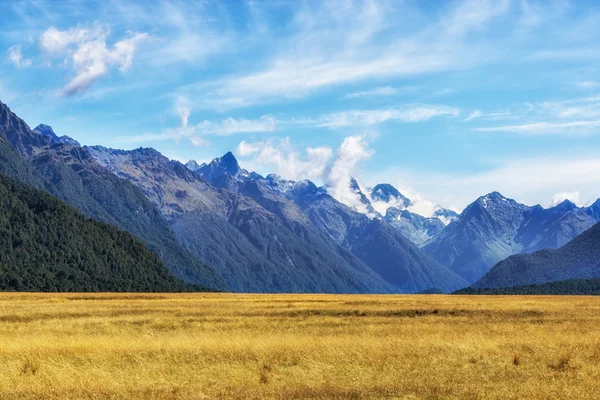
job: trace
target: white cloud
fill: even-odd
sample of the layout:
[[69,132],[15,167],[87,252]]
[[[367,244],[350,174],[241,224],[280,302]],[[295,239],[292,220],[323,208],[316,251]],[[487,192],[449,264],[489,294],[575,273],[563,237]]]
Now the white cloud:
[[564,192],[556,193],[556,194],[552,196],[551,206],[555,206],[561,203],[566,200],[568,200],[572,202],[577,205],[581,205],[580,199],[580,195],[578,191],[573,191],[575,192]]
[[283,139],[273,139],[257,142],[240,142],[235,152],[239,157],[249,157],[242,162],[251,168],[266,173],[276,173],[287,179],[297,180],[310,179],[327,185],[329,193],[339,201],[361,212],[367,213],[365,205],[361,203],[357,194],[350,188],[350,179],[359,173],[360,164],[370,158],[374,153],[363,136],[350,136],[345,138],[335,153],[328,147],[308,147],[302,152],[294,147],[289,138]]
[[118,142],[125,143],[141,143],[155,141],[175,140],[178,144],[183,138],[187,138],[195,146],[208,146],[210,143],[206,136],[227,136],[235,134],[244,133],[271,132],[275,130],[276,126],[276,121],[274,117],[270,115],[264,115],[257,119],[244,119],[228,118],[218,121],[213,121],[205,120],[196,124],[190,124],[189,119],[192,113],[192,107],[188,98],[181,96],[175,98],[174,107],[174,111],[179,120],[179,126],[165,129],[160,133],[144,133],[144,134],[120,138]]
[[438,116],[449,116],[454,117],[460,114],[460,110],[447,106],[420,104],[416,104],[392,108],[373,110],[351,110],[328,114],[318,118],[315,122],[315,126],[334,128],[373,125],[388,121],[417,122],[426,120]]
[[287,179],[297,180],[308,179],[314,180],[321,178],[329,161],[332,156],[332,150],[327,147],[307,147],[304,155],[293,147],[288,137],[284,139],[271,139],[264,141],[249,143],[245,141],[240,142],[235,151],[239,156],[245,157],[252,156],[253,158],[244,162],[254,169],[267,173],[276,173]]
[[336,154],[335,158],[331,164],[325,171],[325,182],[328,187],[328,192],[339,201],[363,213],[367,213],[367,208],[360,200],[359,196],[350,186],[350,180],[357,175],[360,163],[369,159],[374,154],[374,150],[370,149],[364,136],[349,136],[343,141]]
[[[146,64],[161,68],[172,67],[184,64],[192,64],[197,66],[206,61],[210,56],[234,50],[236,43],[235,33],[231,32],[231,26],[226,22],[227,16],[221,13],[220,4],[207,2],[191,1],[130,2],[122,1],[114,1],[109,3],[111,8],[116,9],[111,14],[117,14],[125,18],[128,26],[152,26],[157,33],[152,36],[152,50],[140,55],[141,60]],[[219,18],[212,17],[210,13],[215,11],[220,13]]]
[[582,81],[574,83],[576,86],[583,89],[593,89],[598,87],[599,86],[598,82],[592,81]]
[[20,45],[16,45],[11,47],[7,50],[9,59],[15,66],[20,67],[28,67],[32,65],[32,60],[27,58],[23,57]]
[[382,97],[391,96],[399,92],[398,90],[392,87],[388,86],[384,86],[382,87],[378,87],[370,90],[350,93],[343,97],[347,99],[359,98]]
[[122,72],[126,72],[131,66],[136,48],[140,42],[148,38],[147,33],[132,34],[129,38],[118,41],[111,48],[107,47],[106,38],[111,34],[109,30],[99,26],[87,29],[83,28],[72,28],[68,30],[61,31],[53,27],[48,28],[42,35],[40,39],[40,48],[52,57],[67,57],[63,59],[69,61],[75,69],[75,75],[67,85],[62,89],[61,94],[69,96],[83,92],[88,88],[99,78],[107,74],[111,68],[116,67]]
[[[440,209],[440,206],[433,202],[425,198],[418,192],[400,182],[396,182],[392,185],[397,188],[402,195],[410,200],[411,204],[407,207],[405,207],[403,202],[398,200],[393,200],[388,202],[380,201],[370,198],[370,194],[368,195],[374,209],[382,215],[386,214],[388,208],[393,207],[400,209],[406,209],[411,212],[418,214],[425,217],[433,217],[435,212]],[[449,221],[441,217],[443,223],[445,224],[449,223]],[[373,182],[374,185],[383,182]]]
[[[403,4],[367,1],[348,1],[341,5],[336,1],[312,3],[301,3],[288,28],[294,35],[280,38],[274,36],[271,41],[272,57],[249,66],[249,72],[208,82],[200,82],[180,89],[187,94],[200,93],[204,95],[201,106],[221,110],[289,99],[300,99],[325,88],[351,83],[395,77],[412,76],[436,72],[463,69],[495,58],[499,55],[490,44],[467,43],[467,35],[485,30],[488,23],[506,12],[508,1],[470,1],[446,8],[446,15],[411,30],[404,30],[403,25],[414,26],[414,21],[410,17],[415,10]],[[392,94],[390,88],[379,89],[382,94]],[[357,93],[361,96],[369,93]]]
[[595,59],[600,57],[600,51],[595,48],[574,48],[569,49],[562,49],[545,51],[541,51],[533,53],[529,58],[533,60],[544,61],[563,60],[567,60],[571,61],[575,59]]
[[552,134],[566,134],[579,133],[586,134],[591,132],[600,133],[598,130],[591,130],[588,128],[595,128],[600,126],[600,120],[596,121],[575,121],[551,123],[552,122],[538,122],[525,124],[475,128],[474,131],[485,132],[511,132],[525,134],[535,134],[539,135]]
[[221,136],[225,136],[240,133],[270,132],[275,130],[276,126],[276,121],[274,117],[270,115],[264,115],[255,120],[229,118],[216,122],[206,120],[198,124],[196,127],[201,133]]
[[[524,122],[495,126],[474,127],[473,131],[486,132],[500,132],[515,133],[527,135],[583,135],[600,133],[600,96],[585,97],[568,99],[559,101],[546,101],[535,103],[525,103],[521,108],[504,115],[514,120]],[[494,114],[482,114],[481,118],[488,118]],[[503,117],[502,112],[498,116]]]
[[236,149],[236,153],[240,156],[245,157],[259,153],[261,149],[265,147],[265,142],[254,142],[249,143],[245,141],[239,143]]
[[482,116],[482,112],[478,110],[476,110],[472,112],[462,121],[468,122],[466,121],[470,121],[474,119]]
[[177,127],[164,129],[161,133],[146,133],[138,135],[126,137],[121,137],[116,141],[120,143],[144,143],[154,141],[174,140],[178,143],[185,138],[189,140],[193,145],[198,147],[203,146],[207,146],[211,143],[199,135],[195,126],[189,126],[189,118],[191,114],[191,110],[188,99],[181,97],[175,99],[174,107],[174,111],[179,119],[179,126]]
[[459,4],[449,17],[445,22],[445,32],[450,35],[463,36],[474,30],[480,30],[491,20],[507,12],[510,4],[509,0],[494,1],[494,0],[468,0]]

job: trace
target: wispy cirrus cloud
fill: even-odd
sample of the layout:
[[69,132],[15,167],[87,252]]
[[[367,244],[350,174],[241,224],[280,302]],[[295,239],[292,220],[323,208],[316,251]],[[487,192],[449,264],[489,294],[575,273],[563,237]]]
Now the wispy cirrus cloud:
[[[312,128],[328,128],[332,129],[347,128],[357,128],[384,123],[390,121],[412,123],[424,121],[437,117],[457,117],[460,113],[459,109],[443,105],[423,104],[411,104],[381,109],[349,110],[325,114],[314,117],[276,117],[272,115],[266,114],[256,118],[235,118],[231,117],[218,120],[206,120],[193,124],[188,123],[191,113],[191,107],[188,98],[178,97],[174,107],[180,120],[180,126],[175,128],[169,128],[160,133],[148,133],[120,139],[124,142],[133,143],[156,141],[171,140],[179,141],[183,138],[204,138],[204,141],[196,142],[204,145],[208,143],[206,136],[229,136],[237,134],[254,133],[267,133],[301,127]],[[243,146],[249,146],[246,142]]]
[[228,118],[217,122],[205,120],[196,125],[196,129],[203,134],[221,136],[226,136],[234,134],[243,133],[271,132],[276,129],[276,119],[271,115],[264,115],[256,119],[247,119],[243,118],[239,119],[233,118]]
[[530,135],[583,135],[600,133],[600,96],[591,96],[555,101],[546,101],[534,103],[525,103],[520,109],[514,110],[511,116],[521,121],[515,123],[490,126],[485,126],[473,128],[475,132],[503,132]]
[[280,99],[299,99],[328,87],[357,82],[395,77],[412,76],[442,71],[456,70],[479,63],[492,56],[489,48],[466,43],[465,38],[469,33],[483,29],[488,22],[506,13],[509,2],[505,1],[468,1],[447,9],[441,21],[400,36],[390,35],[391,27],[398,27],[399,22],[411,23],[400,4],[391,5],[384,2],[345,2],[340,8],[335,1],[304,4],[296,12],[291,25],[295,32],[291,37],[285,37],[285,45],[277,46],[273,56],[262,63],[262,67],[252,72],[182,87],[184,95],[200,91],[207,94],[202,106],[224,110],[270,102]]
[[469,113],[469,114],[463,121],[467,122],[475,119],[482,116],[483,114],[480,110],[476,110]]
[[595,81],[588,80],[586,81],[579,81],[575,83],[575,86],[582,89],[594,89],[599,87],[600,85],[599,83]]
[[508,125],[489,127],[474,128],[474,131],[483,132],[510,132],[526,134],[561,134],[584,133],[594,132],[589,129],[590,128],[600,127],[600,120],[596,121],[573,121],[552,123],[550,122],[541,122],[513,125]]
[[139,143],[172,140],[179,143],[182,139],[187,139],[195,146],[207,146],[211,144],[207,137],[210,136],[228,136],[236,134],[270,132],[275,130],[277,121],[272,115],[264,115],[256,119],[236,118],[228,118],[216,121],[204,120],[198,123],[192,124],[189,121],[192,111],[189,100],[183,97],[178,97],[173,106],[174,113],[178,116],[179,126],[167,128],[158,133],[145,133],[137,135],[118,138],[118,143]]
[[412,104],[392,108],[368,110],[350,110],[327,114],[320,117],[313,121],[315,126],[332,128],[351,127],[356,127],[372,125],[383,123],[388,121],[415,122],[424,121],[439,116],[455,117],[460,114],[460,109],[442,105]]
[[366,98],[377,97],[381,97],[392,96],[398,93],[398,89],[390,86],[382,86],[369,90],[350,93],[344,96],[344,98],[349,99]]

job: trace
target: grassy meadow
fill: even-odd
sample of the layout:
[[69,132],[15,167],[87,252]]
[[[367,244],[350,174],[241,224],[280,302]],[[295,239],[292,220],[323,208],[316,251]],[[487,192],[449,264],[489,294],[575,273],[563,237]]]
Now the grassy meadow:
[[44,294],[0,293],[0,399],[252,399],[275,398],[334,399],[338,398],[373,399],[597,399],[600,395],[600,297],[567,297],[303,295],[164,294]]

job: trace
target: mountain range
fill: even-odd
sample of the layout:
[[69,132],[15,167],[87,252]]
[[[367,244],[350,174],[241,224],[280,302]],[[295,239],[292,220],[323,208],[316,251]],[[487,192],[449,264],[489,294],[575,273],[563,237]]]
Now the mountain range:
[[585,231],[600,220],[600,200],[588,207],[579,207],[567,200],[551,208],[544,208],[539,205],[527,206],[505,197],[499,193],[494,192],[479,198],[465,209],[459,217],[423,247],[427,253],[471,283],[478,281],[498,262],[514,254],[528,253],[547,248],[558,248]]
[[558,249],[546,249],[537,251],[530,254],[520,254],[511,256],[499,262],[484,276],[471,287],[478,289],[485,288],[497,288],[528,285],[543,284],[549,282],[577,279],[583,279],[600,278],[600,223],[598,223]]
[[215,289],[226,290],[228,287],[221,275],[212,268],[200,261],[183,248],[163,216],[137,187],[126,180],[118,178],[103,167],[84,148],[73,144],[55,142],[53,135],[46,135],[32,131],[24,121],[13,113],[6,105],[0,102],[0,171],[11,178],[47,192],[77,209],[85,215],[98,221],[113,225],[131,233],[155,253],[175,276],[189,283],[198,284]]
[[[107,169],[139,186],[149,199],[161,210],[185,247],[202,260],[216,268],[225,278],[230,287],[235,291],[372,292],[413,292],[435,287],[448,291],[465,286],[466,282],[425,254],[391,227],[352,210],[325,193],[315,193],[318,188],[309,181],[291,182],[272,175],[265,178],[241,168],[233,154],[228,153],[193,171],[179,162],[170,160],[151,148],[124,151],[95,146],[85,148]],[[377,259],[375,254],[388,260]]]
[[[390,184],[378,184],[372,188],[362,188],[356,179],[351,178],[348,184],[355,194],[360,207],[347,204],[355,210],[364,212],[367,216],[386,221],[417,246],[421,247],[438,234],[451,222],[458,218],[458,214],[452,210],[436,206],[431,216],[424,216],[411,211],[415,203]],[[324,185],[325,190],[329,189]]]
[[[523,205],[496,192],[478,198],[460,214],[436,205],[430,215],[419,215],[415,203],[390,184],[382,183],[368,189],[352,178],[347,183],[356,196],[356,203],[344,204],[331,195],[329,186],[318,186],[308,180],[292,181],[273,174],[265,176],[242,168],[231,152],[202,165],[192,160],[186,164],[169,159],[154,149],[117,150],[99,146],[82,146],[74,139],[56,134],[50,126],[42,124],[32,129],[0,101],[0,173],[37,190],[42,190],[72,206],[85,216],[130,233],[148,248],[177,280],[214,289],[246,292],[410,293],[421,292],[451,292],[475,283],[496,285],[544,283],[549,279],[594,278],[594,273],[541,273],[541,280],[531,281],[523,271],[536,269],[514,266],[526,253],[561,247],[600,221],[600,200],[588,207],[579,207],[568,201],[550,208]],[[570,244],[559,249],[555,267],[568,258],[560,256]],[[588,264],[573,262],[573,270],[586,269]],[[586,243],[592,247],[597,237],[592,235]],[[533,253],[534,260],[543,259],[538,253]]]

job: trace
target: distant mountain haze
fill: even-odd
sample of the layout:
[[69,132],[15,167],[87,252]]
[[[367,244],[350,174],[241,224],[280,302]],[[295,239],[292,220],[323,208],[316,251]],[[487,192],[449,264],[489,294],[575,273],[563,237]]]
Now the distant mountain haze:
[[546,249],[527,254],[520,254],[511,256],[495,265],[490,271],[471,287],[475,288],[495,288],[539,284],[544,284],[549,282],[566,280],[600,278],[600,223],[598,223],[558,249]]
[[598,206],[600,202],[596,202],[592,206],[579,208],[567,200],[554,207],[545,209],[540,206],[527,206],[505,197],[496,191],[479,198],[465,209],[458,218],[422,248],[431,256],[460,275],[472,284],[481,278],[498,262],[514,254],[527,253],[546,248],[558,248],[588,229],[599,220]]

